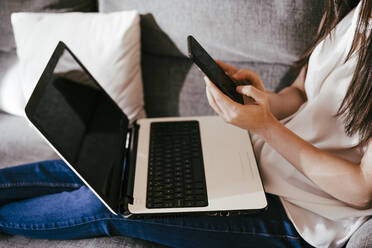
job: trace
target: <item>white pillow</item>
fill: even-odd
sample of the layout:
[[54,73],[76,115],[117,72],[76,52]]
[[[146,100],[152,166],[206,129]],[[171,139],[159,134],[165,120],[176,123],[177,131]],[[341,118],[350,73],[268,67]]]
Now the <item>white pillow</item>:
[[19,72],[19,62],[18,62],[10,67],[6,72],[4,76],[0,81],[0,110],[10,113],[14,115],[25,116],[24,109],[26,103],[22,88]]
[[99,13],[14,13],[11,17],[17,48],[17,52],[20,62],[18,67],[24,99],[25,103],[28,100],[48,61],[59,41],[63,41],[79,59],[93,76],[108,93],[114,99],[131,121],[145,116],[143,106],[144,106],[140,60],[140,31],[139,16],[136,11],[125,11],[105,14]]

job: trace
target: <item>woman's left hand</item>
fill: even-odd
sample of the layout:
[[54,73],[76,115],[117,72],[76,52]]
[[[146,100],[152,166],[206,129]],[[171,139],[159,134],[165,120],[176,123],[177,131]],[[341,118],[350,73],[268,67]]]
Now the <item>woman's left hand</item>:
[[277,121],[271,112],[270,109],[268,97],[266,93],[250,85],[246,86],[237,86],[237,92],[243,95],[253,98],[256,101],[243,105],[234,101],[224,94],[205,76],[207,98],[210,105],[219,115],[225,122],[256,133],[260,135],[264,135],[269,126]]

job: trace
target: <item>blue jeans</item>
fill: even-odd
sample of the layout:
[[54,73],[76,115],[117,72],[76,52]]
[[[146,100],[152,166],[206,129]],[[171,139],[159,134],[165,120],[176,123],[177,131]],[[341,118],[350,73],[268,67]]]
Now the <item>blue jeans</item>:
[[214,216],[182,217],[167,217],[139,220],[132,220],[111,214],[95,196],[67,166],[60,160],[53,160],[24,165],[0,170],[0,231],[10,234],[21,235],[35,238],[56,239],[77,239],[104,236],[124,235],[151,241],[174,247],[304,247],[309,246],[299,235],[286,215],[278,197],[268,194],[269,209],[262,214],[221,217]]

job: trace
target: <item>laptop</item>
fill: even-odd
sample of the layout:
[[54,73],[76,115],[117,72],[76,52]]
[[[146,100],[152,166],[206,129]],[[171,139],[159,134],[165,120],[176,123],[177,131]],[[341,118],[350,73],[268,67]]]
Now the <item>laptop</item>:
[[120,214],[126,217],[144,217],[164,215],[197,214],[222,215],[254,213],[267,209],[267,201],[248,132],[223,122],[220,118],[215,116],[160,118],[143,118],[130,123],[127,117],[114,101],[96,81],[72,52],[63,42],[59,42],[39,80],[28,102],[25,110],[28,119],[56,152],[79,178],[85,183],[105,206],[114,214]]

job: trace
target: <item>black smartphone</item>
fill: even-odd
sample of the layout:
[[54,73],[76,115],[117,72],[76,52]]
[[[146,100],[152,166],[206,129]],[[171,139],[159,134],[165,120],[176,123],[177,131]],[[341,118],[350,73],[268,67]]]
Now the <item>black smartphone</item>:
[[222,92],[228,96],[233,100],[239,103],[244,104],[243,97],[235,90],[238,85],[235,81],[226,74],[223,70],[196,40],[193,36],[189,35],[187,39],[188,39],[188,45],[189,57]]

